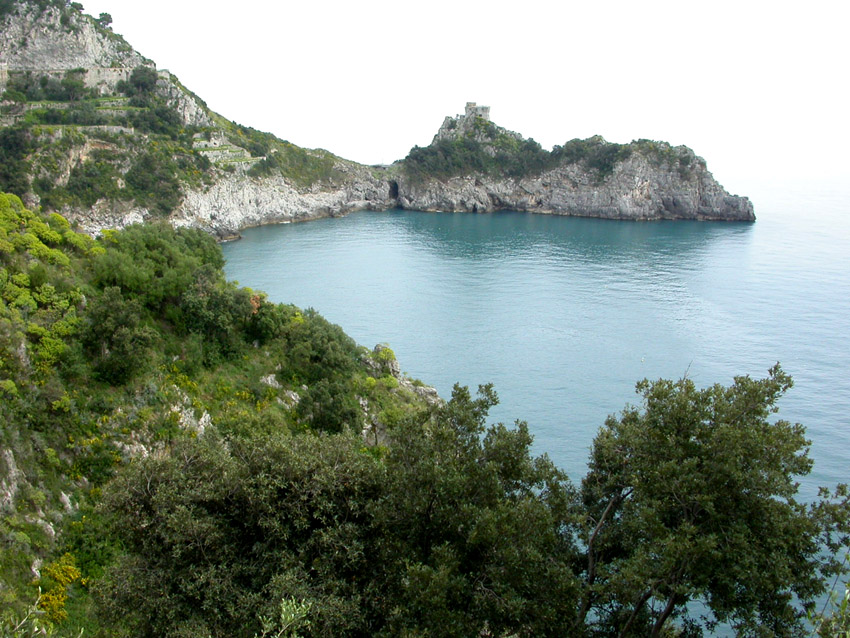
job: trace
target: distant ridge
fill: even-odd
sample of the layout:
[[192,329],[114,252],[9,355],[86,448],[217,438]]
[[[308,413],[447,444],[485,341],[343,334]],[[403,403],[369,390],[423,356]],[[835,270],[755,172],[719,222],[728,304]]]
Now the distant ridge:
[[320,150],[309,150],[233,122],[212,111],[171,73],[159,69],[110,29],[108,19],[84,15],[77,4],[54,0],[23,2],[4,3],[0,41],[0,88],[3,98],[0,114],[0,189],[21,195],[28,206],[61,212],[91,234],[145,220],[167,218],[173,225],[199,227],[223,239],[248,226],[345,214],[353,210],[399,208],[433,211],[484,212],[507,209],[540,213],[634,220],[681,219],[750,221],[755,218],[750,200],[728,194],[710,175],[703,160],[686,147],[645,140],[623,145],[606,143],[601,137],[570,141],[547,152],[535,142],[490,122],[490,107],[469,102],[462,115],[446,118],[429,147],[414,147],[406,158],[388,166],[365,166]]

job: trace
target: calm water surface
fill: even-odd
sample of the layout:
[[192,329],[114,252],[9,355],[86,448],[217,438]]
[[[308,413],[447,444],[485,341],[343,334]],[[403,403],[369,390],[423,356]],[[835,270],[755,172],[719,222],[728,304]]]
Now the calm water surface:
[[795,386],[780,403],[780,416],[807,425],[816,469],[803,485],[804,496],[813,496],[816,485],[846,481],[850,445],[850,208],[841,194],[820,193],[811,197],[767,197],[755,224],[679,222],[635,223],[511,213],[484,215],[395,211],[356,213],[345,218],[249,229],[240,241],[224,244],[227,277],[268,293],[271,300],[315,308],[363,345],[389,342],[407,374],[424,380],[447,398],[455,381],[472,386],[493,381],[502,403],[490,413],[494,421],[527,420],[535,437],[535,452],[546,452],[577,481],[582,477],[592,438],[607,416],[638,400],[633,388],[637,379],[688,376],[698,384],[729,383],[736,374],[762,376],[778,360],[795,379]]

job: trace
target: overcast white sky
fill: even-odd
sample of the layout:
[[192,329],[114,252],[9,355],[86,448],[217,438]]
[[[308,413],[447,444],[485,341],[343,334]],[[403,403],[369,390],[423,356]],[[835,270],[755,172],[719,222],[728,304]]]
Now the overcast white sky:
[[111,13],[115,32],[121,33],[139,52],[170,71],[221,115],[306,147],[325,148],[340,156],[365,163],[389,163],[405,156],[413,145],[428,145],[445,115],[459,114],[468,100],[491,106],[492,121],[541,142],[545,147],[597,134],[617,143],[644,137],[688,145],[707,160],[710,171],[732,192],[746,195],[752,182],[821,179],[850,183],[850,37],[847,32],[850,7],[845,0],[773,1],[564,1],[394,0],[208,1],[182,0],[82,0],[87,14]]

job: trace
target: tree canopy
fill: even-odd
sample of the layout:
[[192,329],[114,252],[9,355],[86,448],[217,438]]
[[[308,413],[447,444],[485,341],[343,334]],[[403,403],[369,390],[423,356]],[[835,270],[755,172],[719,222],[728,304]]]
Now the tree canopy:
[[[127,553],[108,578],[99,598],[111,623],[127,622],[134,636],[178,636],[188,626],[214,636],[250,636],[284,600],[309,606],[310,636],[668,636],[672,626],[692,636],[727,622],[742,636],[801,636],[805,607],[825,591],[825,580],[840,570],[830,553],[846,542],[845,502],[797,503],[795,479],[811,470],[803,426],[769,418],[792,381],[777,365],[764,380],[737,377],[732,385],[697,389],[690,379],[638,383],[644,403],[609,418],[594,441],[588,473],[578,490],[544,457],[533,458],[527,425],[485,427],[487,412],[497,399],[488,385],[475,398],[458,386],[447,405],[399,424],[385,453],[370,452],[352,435],[266,439],[227,445],[215,440],[182,446],[166,457],[139,461],[109,487],[105,501]],[[687,615],[687,603],[702,601],[705,617]]]
[[618,417],[610,417],[594,441],[588,474],[582,483],[582,499],[588,519],[582,534],[586,551],[585,581],[591,586],[584,592],[583,609],[594,609],[594,622],[618,626],[622,635],[660,635],[669,619],[683,613],[688,602],[700,599],[714,616],[704,623],[710,630],[716,621],[732,624],[740,635],[785,635],[798,629],[802,610],[795,605],[812,601],[824,591],[824,581],[839,568],[832,555],[822,553],[847,541],[829,536],[835,521],[813,506],[796,501],[797,478],[809,473],[812,466],[803,426],[783,420],[770,421],[779,398],[791,385],[791,379],[777,364],[762,381],[738,376],[732,385],[698,389],[691,380],[642,382],[637,386],[644,399],[643,408],[629,407]]
[[[724,622],[742,636],[802,636],[813,604],[846,569],[837,559],[847,548],[848,490],[841,486],[805,504],[798,500],[797,480],[813,468],[803,426],[776,417],[777,405],[792,381],[777,364],[763,380],[737,376],[730,385],[699,388],[688,379],[639,382],[640,403],[608,418],[593,442],[587,475],[576,486],[544,456],[535,458],[528,426],[487,425],[488,412],[498,397],[489,385],[475,395],[459,386],[448,403],[428,403],[397,370],[391,349],[365,350],[314,311],[269,302],[263,295],[224,280],[222,254],[213,240],[199,231],[154,224],[105,233],[99,241],[77,233],[63,216],[28,211],[17,196],[0,194],[0,434],[4,516],[0,518],[1,629],[21,624],[33,600],[60,635],[211,637],[287,635],[354,637],[574,636],[588,638],[699,635]],[[847,596],[826,622],[815,618],[815,632],[833,638],[847,629]]]

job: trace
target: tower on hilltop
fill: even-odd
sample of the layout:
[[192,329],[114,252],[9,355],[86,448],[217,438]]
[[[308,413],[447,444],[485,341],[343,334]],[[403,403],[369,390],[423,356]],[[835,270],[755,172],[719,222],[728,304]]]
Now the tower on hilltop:
[[490,106],[478,106],[476,102],[466,102],[465,113],[466,117],[480,117],[485,120],[490,121]]

